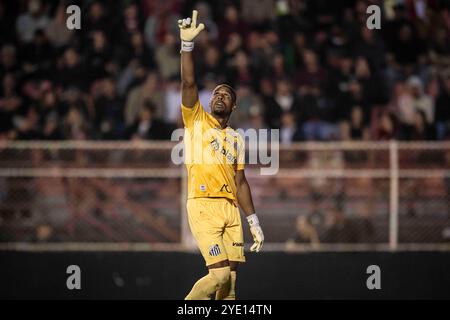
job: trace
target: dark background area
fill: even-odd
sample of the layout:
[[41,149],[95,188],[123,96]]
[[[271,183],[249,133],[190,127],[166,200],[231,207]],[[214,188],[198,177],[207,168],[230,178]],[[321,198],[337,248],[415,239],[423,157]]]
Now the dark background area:
[[[238,274],[237,291],[237,298],[243,300],[292,299],[450,299],[450,252],[352,252],[337,253],[323,252],[290,254],[284,253],[271,253],[249,254],[247,263],[241,266]],[[2,251],[0,257],[0,299],[171,299],[182,300],[190,289],[194,281],[205,273],[202,259],[197,254],[153,252],[81,252],[41,253]],[[81,290],[67,290],[66,285],[66,268],[73,263],[81,268]],[[369,276],[366,272],[367,267],[374,264],[381,268],[381,290],[367,290],[366,281]]]

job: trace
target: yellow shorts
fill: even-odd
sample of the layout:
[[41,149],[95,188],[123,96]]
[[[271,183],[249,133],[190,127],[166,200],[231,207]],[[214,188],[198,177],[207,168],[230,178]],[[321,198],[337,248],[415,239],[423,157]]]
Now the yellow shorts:
[[207,266],[225,260],[241,262],[245,262],[243,233],[239,209],[232,201],[225,198],[195,198],[187,200],[187,206],[188,220],[191,231],[204,258]]

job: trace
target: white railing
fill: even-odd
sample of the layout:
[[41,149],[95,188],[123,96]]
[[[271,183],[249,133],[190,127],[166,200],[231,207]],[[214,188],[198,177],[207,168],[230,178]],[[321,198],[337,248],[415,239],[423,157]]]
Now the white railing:
[[[181,222],[180,243],[112,243],[92,244],[96,247],[103,245],[107,248],[151,250],[169,249],[178,250],[182,248],[192,250],[195,246],[190,235],[186,220],[185,202],[186,196],[186,179],[184,167],[174,165],[168,161],[159,166],[142,167],[126,160],[126,156],[135,152],[146,152],[151,156],[161,154],[169,155],[176,142],[121,142],[65,141],[60,142],[28,141],[12,142],[0,141],[0,179],[29,178],[162,178],[178,178],[181,182],[179,201]],[[334,142],[320,143],[314,142],[298,143],[288,146],[280,146],[280,155],[291,152],[308,157],[315,153],[338,153],[341,158],[343,152],[361,152],[367,157],[374,155],[375,160],[367,161],[368,167],[353,167],[340,160],[330,166],[326,160],[321,163],[313,165],[304,160],[299,160],[299,167],[283,167],[283,161],[275,177],[279,179],[308,181],[312,179],[372,179],[389,180],[388,238],[386,242],[368,245],[361,243],[351,245],[345,244],[324,244],[319,248],[305,247],[316,250],[364,250],[364,248],[398,250],[441,248],[448,249],[448,245],[444,243],[401,243],[399,237],[402,179],[450,179],[450,142],[407,142],[389,141],[387,142]],[[88,163],[76,160],[65,161],[63,166],[56,152],[77,152],[82,155],[93,153],[104,158],[105,167],[93,166]],[[438,152],[441,160],[433,163],[433,156],[427,161],[417,160],[407,161],[407,167],[402,167],[402,157],[409,157],[415,154],[427,154],[427,152]],[[250,180],[267,179],[267,176],[260,176],[257,166],[249,166],[245,173]],[[29,243],[12,243],[1,244],[0,248],[31,248]],[[265,248],[269,250],[282,250],[286,246],[282,243],[271,243],[269,237],[269,242]],[[52,244],[47,246],[62,248],[65,244],[68,250],[79,246],[72,243]],[[48,162],[41,153],[53,153],[53,158]],[[441,213],[450,217],[448,205]],[[291,247],[291,250],[303,250],[303,245]],[[377,157],[386,158],[384,162],[378,162]],[[450,197],[448,193],[442,197]],[[295,157],[290,163],[295,163]]]

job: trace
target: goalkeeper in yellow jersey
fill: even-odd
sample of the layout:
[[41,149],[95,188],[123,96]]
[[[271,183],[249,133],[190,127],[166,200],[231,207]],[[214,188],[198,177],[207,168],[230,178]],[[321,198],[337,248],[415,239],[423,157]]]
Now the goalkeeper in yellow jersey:
[[187,207],[189,226],[208,267],[208,274],[197,281],[185,299],[190,300],[210,299],[215,293],[215,300],[235,299],[236,270],[239,262],[245,262],[243,232],[238,204],[246,215],[254,241],[250,251],[259,252],[263,244],[264,236],[254,209],[250,189],[244,173],[244,151],[242,138],[228,126],[230,115],[236,107],[236,95],[234,90],[226,84],[218,85],[214,90],[210,102],[211,113],[206,112],[200,104],[194,74],[194,65],[192,52],[194,48],[194,39],[204,28],[203,24],[197,25],[197,11],[193,10],[192,18],[179,20],[181,44],[182,116],[185,127],[185,160],[188,173],[188,194]]

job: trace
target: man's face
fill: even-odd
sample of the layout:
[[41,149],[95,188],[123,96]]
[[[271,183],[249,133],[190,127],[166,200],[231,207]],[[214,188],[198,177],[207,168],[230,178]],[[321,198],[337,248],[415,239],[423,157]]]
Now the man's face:
[[233,98],[233,95],[230,89],[224,86],[218,86],[213,92],[210,103],[211,111],[214,115],[220,116],[222,117],[230,115],[234,108],[235,102]]

